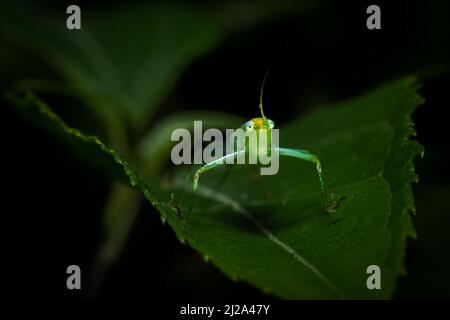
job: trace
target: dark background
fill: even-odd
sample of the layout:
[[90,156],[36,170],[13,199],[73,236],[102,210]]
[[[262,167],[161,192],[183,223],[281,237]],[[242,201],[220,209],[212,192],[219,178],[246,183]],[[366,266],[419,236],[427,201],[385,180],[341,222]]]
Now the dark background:
[[[423,85],[419,92],[427,102],[414,113],[418,139],[425,147],[425,158],[416,161],[420,184],[414,185],[417,213],[413,219],[419,238],[408,242],[406,260],[407,275],[399,279],[395,298],[450,298],[450,281],[447,276],[450,247],[450,180],[447,108],[450,79],[450,24],[448,19],[450,1],[348,1],[344,3],[325,2],[300,14],[277,15],[230,35],[212,52],[189,66],[164,102],[155,120],[170,112],[187,109],[222,110],[249,118],[256,116],[260,82],[268,66],[273,66],[265,88],[265,109],[279,125],[318,105],[349,98],[390,80],[416,73]],[[80,265],[82,272],[82,287],[86,285],[83,276],[89,269],[98,244],[102,208],[109,190],[110,180],[79,160],[60,142],[44,131],[31,125],[11,110],[2,105],[2,172],[1,249],[2,295],[20,298],[67,297],[83,298],[83,291],[69,291],[66,287],[66,267],[71,264]],[[130,298],[151,295],[160,298],[212,299],[217,298],[272,298],[243,283],[230,280],[190,248],[179,243],[170,227],[161,224],[157,211],[145,203],[118,262],[113,267],[99,293],[100,297]],[[367,30],[365,10],[369,4],[379,4],[382,14],[382,30]],[[3,92],[12,80],[19,78],[26,70],[8,72],[2,67],[0,84]],[[101,10],[103,6],[120,6],[119,2],[78,2],[82,10]],[[42,7],[61,8],[61,14],[65,14],[66,3],[56,5],[42,1]],[[35,62],[34,68],[53,76],[41,62]],[[211,3],[200,0],[195,6],[208,7]]]

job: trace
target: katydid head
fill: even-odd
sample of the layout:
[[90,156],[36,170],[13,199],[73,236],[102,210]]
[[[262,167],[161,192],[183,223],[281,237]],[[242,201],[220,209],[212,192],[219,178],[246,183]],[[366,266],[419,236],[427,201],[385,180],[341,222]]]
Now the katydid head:
[[275,123],[271,120],[264,117],[257,117],[259,118],[254,118],[248,121],[241,126],[242,129],[246,132],[256,131],[264,129],[269,130],[273,129],[275,125]]

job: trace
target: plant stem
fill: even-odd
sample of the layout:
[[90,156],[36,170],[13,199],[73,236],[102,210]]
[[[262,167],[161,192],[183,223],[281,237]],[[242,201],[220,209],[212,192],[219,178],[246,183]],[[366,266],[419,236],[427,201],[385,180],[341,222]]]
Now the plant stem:
[[143,203],[143,198],[141,194],[130,187],[117,183],[113,183],[111,190],[105,205],[104,213],[102,217],[102,221],[104,229],[104,237],[94,258],[94,262],[91,271],[89,282],[88,296],[92,297],[96,295],[101,287],[109,271],[119,258],[128,235],[135,222]]

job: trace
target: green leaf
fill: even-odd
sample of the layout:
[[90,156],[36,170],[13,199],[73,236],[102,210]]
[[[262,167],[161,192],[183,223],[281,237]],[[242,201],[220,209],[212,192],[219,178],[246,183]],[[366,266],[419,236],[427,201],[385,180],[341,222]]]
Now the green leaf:
[[[295,120],[280,130],[280,146],[307,149],[321,158],[328,191],[335,193],[336,198],[345,197],[336,212],[329,214],[322,210],[318,179],[311,163],[289,158],[280,158],[280,172],[274,176],[261,176],[256,166],[233,166],[221,188],[217,188],[225,167],[202,174],[194,203],[194,209],[190,215],[183,202],[180,213],[174,205],[158,200],[131,168],[112,151],[93,138],[86,138],[75,130],[68,128],[41,103],[29,98],[19,105],[38,114],[49,128],[56,127],[60,135],[69,135],[69,140],[80,147],[85,144],[92,154],[96,147],[101,155],[111,161],[110,167],[119,174],[123,170],[123,180],[140,189],[161,213],[163,220],[167,219],[181,241],[189,244],[233,279],[246,281],[268,293],[284,298],[389,298],[392,294],[396,279],[401,272],[406,236],[414,234],[409,214],[414,207],[410,183],[417,180],[413,170],[413,159],[423,151],[418,143],[409,139],[414,133],[410,115],[422,101],[415,91],[416,85],[414,79],[406,79],[383,87],[359,97],[318,110],[302,118]],[[376,264],[381,267],[381,290],[367,290],[367,266]],[[183,188],[183,183],[176,180],[173,186]]]
[[31,122],[45,129],[61,140],[61,142],[70,147],[79,157],[95,166],[101,171],[117,181],[134,186],[139,186],[144,193],[145,197],[156,207],[160,207],[160,202],[145,184],[140,177],[117,152],[109,148],[104,144],[95,136],[87,136],[83,134],[78,130],[68,126],[43,102],[32,93],[26,93],[22,96],[15,96],[11,94],[6,95],[7,100],[14,105],[15,110],[26,118]]
[[[294,159],[281,158],[279,173],[275,176],[261,176],[254,166],[234,166],[220,190],[214,190],[223,173],[219,170],[203,174],[200,179],[199,197],[194,204],[195,210],[185,223],[175,225],[177,233],[189,239],[189,243],[233,279],[242,279],[268,292],[284,298],[389,298],[392,294],[397,276],[403,271],[403,260],[406,236],[415,234],[409,216],[414,207],[410,183],[416,179],[412,160],[423,151],[418,143],[408,139],[415,133],[409,116],[422,101],[415,91],[416,85],[413,79],[406,79],[351,100],[319,110],[280,129],[280,145],[284,147],[304,148],[320,156],[329,192],[335,192],[336,198],[345,197],[336,213],[327,214],[322,210],[319,186],[313,165]],[[367,266],[376,264],[381,268],[382,290],[367,290]]]
[[5,9],[2,13],[2,30],[9,30],[3,36],[9,40],[13,31],[16,41],[32,49],[60,69],[73,86],[90,104],[94,104],[97,111],[110,117],[112,112],[121,119],[126,118],[136,129],[142,129],[146,124],[159,103],[173,85],[186,66],[195,59],[213,48],[221,36],[221,31],[216,21],[202,11],[173,6],[169,8],[144,5],[135,5],[102,12],[91,10],[82,10],[82,29],[78,31],[67,31],[60,12],[52,19],[48,18],[49,12],[38,16],[33,11],[31,16],[22,10],[18,14]]

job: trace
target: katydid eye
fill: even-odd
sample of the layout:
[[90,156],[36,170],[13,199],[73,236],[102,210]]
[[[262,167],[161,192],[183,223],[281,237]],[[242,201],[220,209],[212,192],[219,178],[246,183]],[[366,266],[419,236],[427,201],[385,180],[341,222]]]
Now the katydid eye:
[[272,129],[275,127],[275,125],[274,121],[273,121],[269,119],[268,118],[268,122],[271,130]]
[[253,123],[250,121],[246,123],[246,129],[248,130],[252,130],[253,128]]

